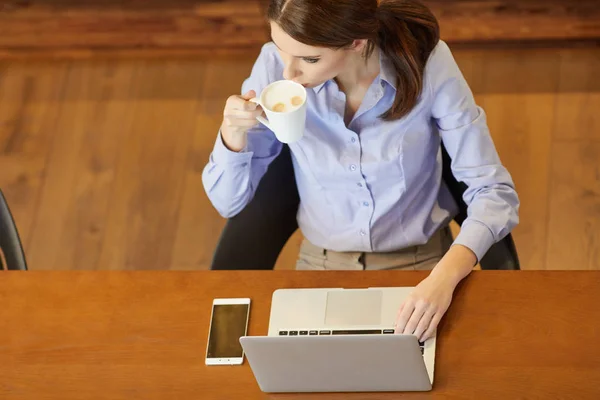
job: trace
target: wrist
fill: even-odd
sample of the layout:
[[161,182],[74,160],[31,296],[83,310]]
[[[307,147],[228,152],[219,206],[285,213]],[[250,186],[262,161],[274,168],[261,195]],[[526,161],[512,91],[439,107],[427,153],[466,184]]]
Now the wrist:
[[477,258],[474,252],[465,246],[457,244],[451,246],[448,251],[433,269],[430,275],[435,278],[444,280],[455,286],[471,272],[477,263]]
[[247,136],[246,132],[229,131],[224,123],[221,127],[221,136],[223,143],[228,150],[235,152],[239,152],[243,150],[246,146],[247,142]]

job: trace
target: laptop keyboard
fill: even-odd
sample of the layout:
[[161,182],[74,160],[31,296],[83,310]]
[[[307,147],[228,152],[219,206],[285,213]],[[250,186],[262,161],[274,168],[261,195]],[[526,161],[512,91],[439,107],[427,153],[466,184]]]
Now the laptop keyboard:
[[[279,330],[279,336],[305,336],[328,335],[356,335],[379,334],[394,334],[394,329],[368,329],[364,330],[288,330]],[[424,343],[420,342],[419,343],[422,355],[424,352]]]

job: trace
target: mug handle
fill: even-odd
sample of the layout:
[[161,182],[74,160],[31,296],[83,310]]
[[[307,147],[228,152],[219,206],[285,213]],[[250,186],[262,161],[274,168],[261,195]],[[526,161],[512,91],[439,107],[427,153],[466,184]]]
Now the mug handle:
[[[265,126],[272,131],[273,131],[267,119],[266,119],[261,116],[257,116],[256,119]],[[250,99],[249,101],[261,106],[262,107],[264,108],[257,97]]]

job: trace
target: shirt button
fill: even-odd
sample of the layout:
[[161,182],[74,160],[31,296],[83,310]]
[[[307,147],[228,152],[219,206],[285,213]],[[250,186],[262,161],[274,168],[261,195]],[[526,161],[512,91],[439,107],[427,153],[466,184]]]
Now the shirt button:
[[248,163],[244,163],[240,166],[245,167],[249,166],[248,165]]
[[352,164],[351,166],[350,164],[350,169],[351,171],[355,171],[356,169],[356,165]]
[[352,137],[351,140],[352,143],[355,143],[356,142],[356,138]]
[[360,233],[361,236],[365,236],[366,234],[367,233],[363,230],[361,230]]
[[357,186],[362,188],[363,186],[363,184],[359,182],[358,181]]
[[368,207],[369,206],[369,202],[365,202],[367,201],[363,202],[363,206]]

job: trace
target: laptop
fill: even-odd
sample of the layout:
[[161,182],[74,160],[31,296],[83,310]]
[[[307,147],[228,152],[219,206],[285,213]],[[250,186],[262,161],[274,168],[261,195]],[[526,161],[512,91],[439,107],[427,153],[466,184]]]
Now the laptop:
[[264,392],[363,392],[386,391],[430,391],[433,383],[436,336],[420,344],[414,335],[394,334],[394,325],[399,307],[413,288],[409,287],[383,287],[360,289],[326,288],[312,289],[280,289],[273,292],[268,336],[245,336],[239,339],[260,388]]

